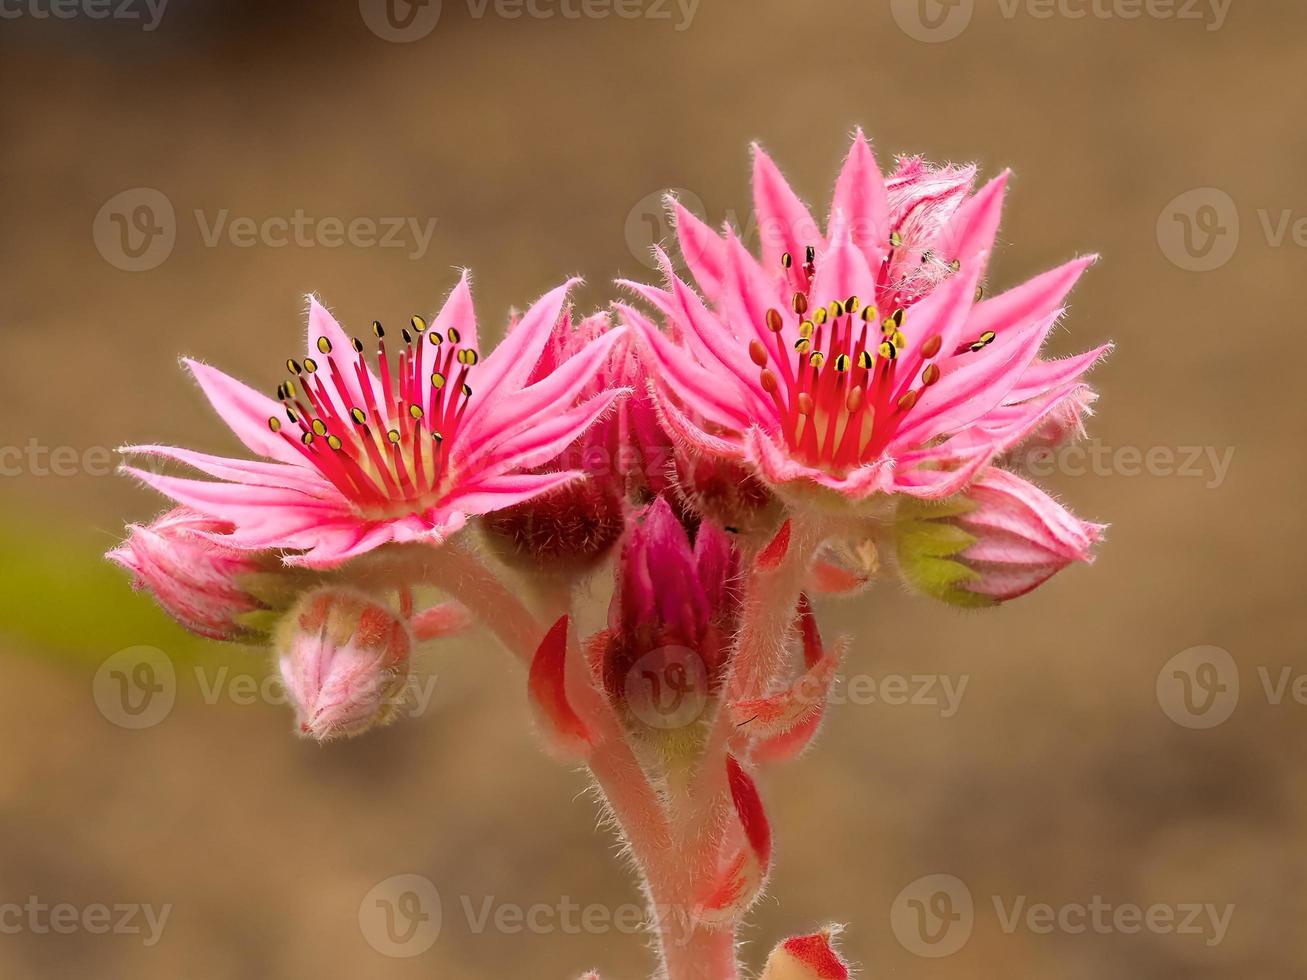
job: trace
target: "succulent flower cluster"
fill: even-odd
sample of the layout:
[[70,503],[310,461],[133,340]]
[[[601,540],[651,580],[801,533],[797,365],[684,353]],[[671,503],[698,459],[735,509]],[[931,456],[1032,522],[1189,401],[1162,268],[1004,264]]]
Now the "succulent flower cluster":
[[[269,397],[202,363],[186,362],[215,411],[258,460],[227,458],[152,444],[123,451],[192,468],[207,480],[124,467],[177,505],[109,554],[183,626],[208,638],[271,645],[304,736],[324,742],[393,721],[415,658],[424,645],[479,622],[522,662],[537,727],[554,753],[587,766],[638,868],[668,980],[736,978],[736,929],[767,885],[773,838],[757,779],[761,769],[799,756],[818,733],[848,642],[823,643],[813,599],[855,595],[893,573],[915,593],[961,607],[991,606],[1024,595],[1070,564],[1089,561],[1104,528],[1082,521],[1004,464],[1023,446],[1076,438],[1095,397],[1083,377],[1108,348],[1057,361],[1038,356],[1090,259],[1078,259],[1004,293],[987,286],[1008,175],[974,191],[975,170],[904,159],[886,179],[860,131],[840,172],[827,219],[819,224],[762,150],[754,148],[754,189],[761,253],[755,256],[729,227],[719,234],[671,200],[686,277],[660,247],[661,284],[621,283],[634,298],[587,317],[574,314],[563,283],[513,319],[493,351],[482,342],[465,273],[436,315],[350,333],[310,297],[307,341]],[[847,978],[830,929],[781,942],[763,968],[766,980]],[[608,581],[612,592],[606,621],[585,624],[576,596]]]

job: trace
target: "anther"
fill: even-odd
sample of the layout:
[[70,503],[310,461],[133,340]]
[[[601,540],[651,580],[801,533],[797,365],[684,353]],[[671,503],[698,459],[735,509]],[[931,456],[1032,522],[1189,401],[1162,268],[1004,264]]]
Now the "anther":
[[288,399],[293,399],[297,397],[297,391],[294,383],[288,380],[282,384]]
[[902,235],[897,231],[893,231],[890,236],[890,245],[896,249],[902,247],[903,243]]
[[415,420],[419,420],[423,418],[424,414],[423,410],[418,404],[411,404],[409,410],[410,416]]
[[950,265],[950,270],[955,274],[961,271],[962,267],[961,259],[954,259]]
[[783,267],[788,270],[788,269],[792,268],[793,262],[793,256],[787,251],[782,254],[781,261]]
[[379,320],[374,320],[372,324],[372,330],[375,336],[379,339],[383,338],[385,334],[384,328]]
[[805,254],[805,258],[806,264],[812,266],[815,262],[815,247],[811,245],[806,247]]
[[305,358],[303,364],[304,370],[311,374],[316,373],[318,366],[315,360],[311,358]]
[[352,338],[352,348],[358,353],[363,353],[364,349],[364,344],[359,338]]
[[841,354],[836,357],[834,364],[835,370],[840,373],[846,372],[849,368],[851,364],[851,358],[846,354]]
[[862,386],[860,385],[851,389],[848,394],[846,400],[846,408],[849,413],[856,413],[861,407],[865,399],[865,392]]
[[975,292],[974,301],[978,303],[984,298],[985,293],[983,285],[978,285]]
[[279,432],[282,426],[281,421],[274,416],[269,418],[268,423],[270,430],[275,433]]
[[286,363],[289,372],[293,374],[298,375],[302,373],[302,366],[293,358],[289,358]]
[[761,372],[760,380],[764,391],[770,394],[775,394],[779,389],[779,383],[776,374],[768,369]]
[[874,360],[873,356],[870,351],[864,350],[858,354],[858,367],[864,369],[869,369],[873,366]]
[[430,343],[434,346],[440,346],[443,342],[443,338],[441,334],[435,331],[431,331],[427,336]]
[[332,351],[332,345],[329,339],[324,336],[320,336],[317,341],[317,347],[322,354],[330,354]]
[[402,338],[406,344],[411,345],[413,341],[413,336],[407,327],[401,329],[401,334]]
[[828,317],[828,309],[824,306],[819,308],[814,312],[813,319],[818,326],[824,325],[827,321]]
[[861,315],[864,322],[869,323],[873,322],[878,318],[879,314],[877,307],[873,305],[868,305],[862,309]]
[[922,373],[922,384],[926,387],[932,386],[939,381],[941,374],[940,368],[935,364],[929,364]]
[[935,357],[939,352],[942,346],[942,339],[939,335],[935,335],[926,341],[922,346],[920,354],[923,358],[928,359]]
[[410,322],[414,331],[419,334],[423,333],[427,328],[427,323],[421,316],[413,315]]
[[753,338],[749,345],[749,355],[754,364],[760,368],[765,368],[768,363],[768,355],[766,350],[759,340]]
[[472,394],[472,390],[470,386],[466,383],[462,384],[462,392],[464,396],[470,398]]
[[324,436],[328,433],[325,424],[319,419],[315,419],[311,425],[312,431],[318,436]]
[[399,443],[401,438],[400,432],[396,429],[390,429],[387,433],[388,440],[393,444]]
[[814,403],[811,395],[806,392],[803,392],[798,395],[797,402],[797,406],[800,413],[806,415],[811,415],[814,408]]
[[314,434],[310,431],[305,431],[301,437],[301,442],[305,445],[311,445],[314,440]]
[[844,315],[845,311],[844,304],[839,300],[835,300],[830,303],[828,308],[831,319],[838,319]]
[[354,422],[359,425],[364,425],[366,422],[366,415],[359,407],[352,407],[350,414]]
[[809,338],[805,337],[802,337],[794,343],[794,349],[801,354],[807,353],[811,348],[811,342]]
[[810,320],[803,320],[799,326],[799,333],[802,338],[810,338],[815,331],[815,324]]
[[809,356],[809,362],[815,369],[819,369],[825,364],[825,356],[823,352],[819,351],[813,351]]
[[328,437],[327,442],[331,449],[338,451],[342,450],[342,442],[338,437],[333,434]]
[[890,341],[886,339],[879,347],[879,351],[880,355],[892,361],[896,359],[898,351],[895,345]]
[[934,255],[933,251],[928,249],[923,252],[921,259],[922,264],[928,264],[933,261]]
[[443,442],[444,438],[443,434],[436,430],[432,430],[432,434],[433,440],[437,443]]
[[434,372],[431,376],[431,382],[434,389],[440,389],[444,387],[446,383],[446,378],[441,372]]
[[470,348],[460,349],[457,354],[457,361],[461,364],[468,366],[474,366],[478,361],[479,357],[476,351]]
[[905,318],[905,308],[899,307],[894,312],[891,317],[897,327],[901,327]]
[[779,333],[783,327],[783,318],[779,311],[775,309],[769,309],[766,314],[766,325],[769,330],[775,333]]
[[905,412],[909,411],[916,405],[919,395],[918,390],[911,390],[899,399],[898,404],[899,411]]
[[848,298],[845,302],[845,307],[850,314],[858,312],[860,308],[860,300],[858,296],[855,295]]
[[807,312],[808,306],[808,301],[806,295],[797,291],[792,298],[792,308],[797,315],[802,316]]
[[461,333],[456,327],[450,327],[447,332],[448,338],[451,343],[458,344],[461,340]]

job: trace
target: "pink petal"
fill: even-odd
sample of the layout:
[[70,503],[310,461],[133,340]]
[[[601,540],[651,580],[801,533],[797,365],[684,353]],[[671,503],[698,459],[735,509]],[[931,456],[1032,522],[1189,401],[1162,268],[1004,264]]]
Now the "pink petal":
[[217,413],[247,448],[259,455],[289,463],[299,462],[300,454],[269,428],[269,418],[283,416],[284,410],[282,405],[216,369],[197,361],[184,358],[183,360]]
[[720,295],[725,275],[725,246],[721,237],[689,210],[673,199],[671,205],[674,214],[679,244],[683,260],[703,292],[711,300]]
[[496,398],[502,398],[521,389],[535,367],[561,314],[568,291],[580,280],[570,279],[562,285],[548,292],[532,305],[491,354],[485,357],[471,379],[484,395],[481,399],[473,398],[468,415],[474,417],[484,410],[481,406],[493,405]]
[[553,473],[516,473],[497,476],[476,485],[458,489],[442,502],[442,506],[457,510],[468,515],[482,515],[521,503],[564,486],[575,480],[585,478],[585,471],[572,470]]
[[488,442],[476,459],[466,464],[484,474],[491,475],[517,468],[532,469],[548,464],[573,443],[612,406],[617,399],[630,393],[630,389],[613,389],[597,395],[565,412],[557,413],[536,425],[531,426],[517,436],[500,443]]
[[890,233],[889,207],[885,182],[866,137],[859,127],[855,134],[852,146],[837,181],[831,208],[831,222],[837,213],[843,213],[852,226],[856,243],[863,252],[869,268],[878,268],[887,252]]
[[958,209],[944,232],[945,248],[951,249],[950,256],[959,260],[964,268],[977,261],[984,265],[985,257],[992,251],[1001,221],[1003,205],[1010,171],[1005,172],[988,184]]
[[818,226],[808,209],[797,197],[772,160],[756,142],[753,147],[754,158],[753,181],[754,202],[760,236],[764,267],[768,269],[781,269],[781,255],[787,251],[797,264],[801,262],[807,246],[818,246],[824,239]]
[[336,491],[330,484],[305,466],[233,459],[165,446],[145,445],[121,447],[119,451],[124,454],[147,454],[177,461],[220,479],[253,485],[294,489],[309,494],[329,499],[335,496]]

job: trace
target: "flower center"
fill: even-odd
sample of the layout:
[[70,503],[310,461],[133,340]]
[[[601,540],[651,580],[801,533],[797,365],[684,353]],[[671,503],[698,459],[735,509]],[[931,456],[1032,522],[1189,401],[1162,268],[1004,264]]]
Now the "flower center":
[[[841,474],[879,456],[926,390],[939,382],[944,371],[937,362],[943,342],[936,333],[913,347],[905,331],[909,307],[924,294],[906,295],[890,286],[889,269],[903,243],[896,232],[876,284],[877,295],[888,297],[893,304],[885,313],[873,303],[864,305],[858,296],[828,300],[817,306],[811,293],[815,272],[815,249],[808,247],[804,266],[797,268],[789,252],[781,258],[789,282],[794,288],[789,311],[768,310],[765,324],[775,340],[771,346],[756,338],[749,344],[750,357],[761,372],[761,384],[780,410],[784,435],[789,448],[808,463]],[[949,354],[980,350],[992,343],[996,336],[991,331]],[[949,263],[948,275],[960,271],[960,262]],[[922,261],[936,261],[932,253],[925,252]],[[798,335],[791,346],[781,337]]]
[[316,344],[325,364],[312,357],[285,362],[292,377],[278,386],[277,397],[283,404],[289,427],[277,415],[268,419],[269,428],[293,446],[365,516],[392,517],[424,510],[439,497],[450,450],[473,392],[466,378],[479,359],[475,349],[462,345],[458,329],[451,327],[443,337],[416,314],[401,332],[403,340],[394,369],[385,343],[385,330],[378,320],[371,325],[377,341],[377,377],[370,372],[361,339],[352,340],[353,356],[335,350],[327,336],[318,337]]

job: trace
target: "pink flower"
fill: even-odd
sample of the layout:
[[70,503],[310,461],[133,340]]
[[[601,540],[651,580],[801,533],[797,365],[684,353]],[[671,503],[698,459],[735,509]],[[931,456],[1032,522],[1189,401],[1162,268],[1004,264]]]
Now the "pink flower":
[[986,606],[1023,596],[1072,563],[1093,561],[1092,547],[1101,539],[1105,526],[1080,521],[1045,493],[1018,476],[991,467],[964,494],[946,503],[924,502],[906,498],[900,503],[895,529],[897,560],[904,579],[920,592],[959,606]]
[[363,595],[336,588],[325,588],[305,594],[298,606],[284,621],[279,639],[280,672],[297,715],[301,733],[320,741],[342,736],[354,736],[394,720],[403,704],[403,694],[409,673],[413,639],[408,625],[391,611]]
[[729,230],[722,241],[681,208],[677,210],[683,249],[710,305],[675,275],[665,254],[666,289],[626,283],[661,311],[674,336],[663,334],[639,311],[622,305],[624,319],[635,328],[650,361],[659,411],[674,436],[703,454],[746,463],[791,502],[856,505],[882,493],[938,499],[960,492],[996,457],[1085,400],[1080,377],[1108,348],[1060,361],[1040,362],[1037,352],[1064,310],[1064,300],[1092,259],[1079,259],[1005,294],[981,301],[981,284],[997,231],[1007,175],[966,199],[971,170],[932,170],[918,161],[908,161],[887,187],[864,137],[859,132],[839,179],[825,236],[761,149],[755,157],[755,195],[765,263],[761,265]]
[[199,515],[183,507],[166,513],[149,526],[131,525],[127,539],[106,556],[133,573],[133,588],[150,592],[165,611],[192,633],[217,640],[236,641],[257,638],[276,600],[280,577],[276,559],[233,548],[225,543],[232,526]]
[[572,404],[621,336],[620,329],[603,334],[535,383],[527,383],[562,312],[569,282],[540,298],[489,357],[480,358],[475,317],[466,273],[430,326],[418,316],[394,338],[373,322],[379,371],[368,366],[363,340],[352,339],[314,298],[309,301],[307,357],[286,362],[291,378],[280,385],[275,402],[205,364],[186,361],[216,411],[248,448],[272,462],[227,459],[170,447],[144,446],[124,450],[177,460],[219,480],[212,482],[156,475],[128,467],[127,472],[198,512],[232,524],[231,544],[242,548],[287,550],[286,563],[328,568],[391,541],[439,543],[462,528],[469,517],[489,513],[561,487],[582,475],[581,471],[528,472],[557,455],[607,410],[622,391],[605,390],[576,405]]

